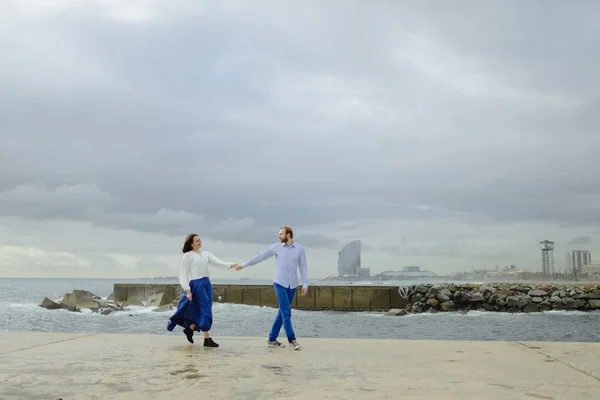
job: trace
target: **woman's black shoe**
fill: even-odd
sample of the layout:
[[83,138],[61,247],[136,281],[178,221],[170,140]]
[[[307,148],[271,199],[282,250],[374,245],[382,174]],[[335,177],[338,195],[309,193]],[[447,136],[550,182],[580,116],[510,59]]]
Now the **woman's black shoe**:
[[210,338],[205,338],[204,341],[204,347],[219,347],[219,345]]
[[187,338],[187,339],[190,343],[194,343],[193,338],[193,332],[192,330],[188,328],[184,328],[184,330],[183,331]]

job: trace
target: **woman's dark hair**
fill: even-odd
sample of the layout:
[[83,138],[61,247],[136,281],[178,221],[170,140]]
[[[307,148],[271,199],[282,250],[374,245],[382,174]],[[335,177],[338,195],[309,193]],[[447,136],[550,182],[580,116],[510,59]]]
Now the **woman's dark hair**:
[[194,238],[194,237],[199,236],[193,232],[186,237],[182,250],[183,253],[188,253],[186,252],[192,251],[192,245]]

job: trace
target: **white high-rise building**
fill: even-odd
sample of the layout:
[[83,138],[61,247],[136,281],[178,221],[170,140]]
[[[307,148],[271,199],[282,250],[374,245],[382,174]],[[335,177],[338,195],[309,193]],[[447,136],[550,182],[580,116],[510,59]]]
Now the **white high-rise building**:
[[566,256],[566,269],[570,272],[576,277],[580,276],[581,266],[591,264],[591,252],[584,250],[570,250]]
[[361,267],[361,240],[357,240],[349,243],[338,253],[338,271],[339,277],[345,277],[368,278],[370,277],[370,269]]

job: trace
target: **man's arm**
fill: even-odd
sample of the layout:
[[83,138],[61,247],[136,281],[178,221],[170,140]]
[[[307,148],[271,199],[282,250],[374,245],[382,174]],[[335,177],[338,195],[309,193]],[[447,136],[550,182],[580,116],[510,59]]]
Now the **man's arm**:
[[307,290],[308,286],[308,282],[307,263],[306,256],[304,247],[302,248],[300,252],[299,259],[299,265],[302,282],[302,288]]
[[270,258],[276,254],[275,246],[278,244],[273,244],[270,248],[260,253],[249,259],[242,264],[241,263],[242,268],[243,268],[257,264]]

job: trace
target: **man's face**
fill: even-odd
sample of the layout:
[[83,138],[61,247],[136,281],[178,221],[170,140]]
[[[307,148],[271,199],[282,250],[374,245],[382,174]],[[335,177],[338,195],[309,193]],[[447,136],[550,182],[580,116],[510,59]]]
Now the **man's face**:
[[279,232],[279,239],[281,243],[283,243],[287,242],[287,237],[286,233],[284,229],[280,229]]

